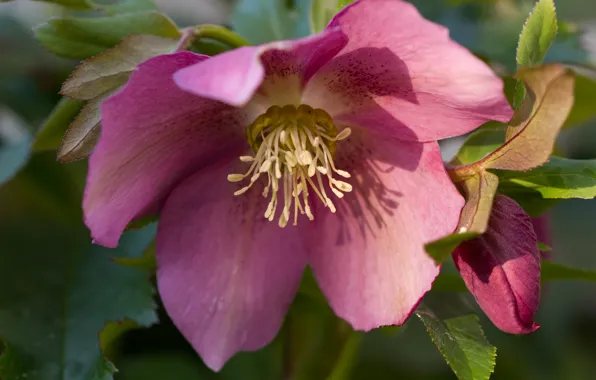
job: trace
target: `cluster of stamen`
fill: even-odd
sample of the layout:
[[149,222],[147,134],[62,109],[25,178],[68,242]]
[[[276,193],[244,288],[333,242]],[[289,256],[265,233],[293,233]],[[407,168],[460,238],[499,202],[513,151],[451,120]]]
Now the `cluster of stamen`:
[[310,220],[314,219],[308,200],[310,187],[331,213],[336,211],[335,205],[326,193],[323,179],[327,181],[329,189],[339,198],[343,197],[345,192],[353,190],[350,184],[334,178],[334,174],[349,179],[351,174],[336,168],[333,160],[336,142],[349,136],[351,131],[348,127],[339,132],[329,114],[322,110],[305,105],[296,106],[288,105],[283,107],[273,106],[260,116],[247,128],[247,141],[256,153],[254,156],[241,156],[239,160],[252,164],[245,174],[230,174],[227,179],[231,182],[238,182],[250,178],[250,183],[233,194],[241,195],[251,188],[261,175],[267,175],[268,181],[262,193],[264,197],[270,196],[270,201],[264,215],[270,222],[274,220],[278,204],[278,193],[283,192],[283,207],[278,223],[280,227],[285,227],[290,219],[292,206],[296,226],[299,213],[307,216]]

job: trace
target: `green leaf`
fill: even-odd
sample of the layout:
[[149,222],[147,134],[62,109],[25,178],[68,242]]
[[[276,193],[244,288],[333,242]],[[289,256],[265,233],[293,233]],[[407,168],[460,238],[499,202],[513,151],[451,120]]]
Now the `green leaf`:
[[33,151],[51,150],[56,149],[61,145],[63,136],[68,127],[79,113],[84,104],[84,102],[66,98],[62,98],[48,117],[36,135],[34,140],[33,147]]
[[434,301],[425,296],[425,302],[418,307],[416,314],[425,326],[431,338],[459,380],[471,380],[488,379],[494,370],[497,349],[488,342],[480,325],[478,317],[470,312],[470,306],[462,302],[461,295],[442,292],[437,294]]
[[573,107],[565,124],[565,127],[579,126],[596,118],[596,107],[594,107],[594,101],[593,96],[596,91],[596,72],[592,69],[588,69],[576,66],[571,68],[576,72],[574,96],[575,101]]
[[559,199],[546,199],[537,191],[530,188],[519,185],[510,181],[505,180],[499,183],[499,192],[513,199],[532,217],[536,217],[541,215],[560,201]]
[[348,5],[356,1],[357,0],[338,0],[337,3],[338,4],[336,10],[339,11]]
[[106,358],[115,356],[115,352],[117,349],[117,343],[119,338],[127,332],[131,330],[141,328],[134,320],[126,319],[118,322],[108,322],[99,334],[99,344],[102,351]]
[[[124,267],[110,260],[110,256],[127,257],[138,255],[154,237],[155,228],[130,232],[124,235],[117,249],[111,250],[91,244],[87,231],[80,221],[81,189],[71,179],[78,164],[66,166],[56,163],[52,154],[38,154],[33,156],[28,165],[12,180],[0,189],[0,236],[3,246],[0,256],[0,335],[11,348],[13,361],[20,362],[17,374],[8,366],[0,364],[0,378],[7,380],[25,379],[34,380],[62,380],[66,379],[97,380],[110,380],[113,367],[103,357],[98,344],[98,334],[107,322],[130,319],[144,327],[156,322],[155,306],[148,271]],[[7,360],[4,356],[0,362],[6,364]]]
[[11,179],[14,174],[25,164],[29,156],[31,145],[31,137],[27,134],[25,134],[15,141],[8,141],[10,140],[0,138],[0,185]]
[[538,192],[544,199],[559,199],[574,198],[591,199],[596,197],[596,159],[588,160],[575,160],[553,156],[547,163],[532,170],[524,172],[503,172],[498,175],[506,188],[507,182]]
[[251,44],[259,44],[279,40],[292,39],[309,35],[310,31],[309,21],[310,7],[310,0],[297,0],[289,2],[286,0],[239,0],[236,5],[232,15],[231,23],[234,30],[248,40]]
[[445,237],[439,240],[434,241],[425,245],[425,249],[428,254],[434,259],[437,264],[439,264],[449,257],[454,250],[464,241],[472,239],[480,235],[474,232],[465,232],[463,233],[456,233]]
[[592,282],[596,282],[596,271],[570,267],[547,260],[541,262],[541,282],[547,282],[563,280],[575,280]]
[[6,377],[6,380],[15,380],[20,379],[23,373],[26,373],[27,369],[32,366],[33,359],[20,352],[11,345],[12,344],[5,343],[4,351],[0,350],[0,374]]
[[312,0],[310,12],[310,22],[311,32],[314,34],[323,31],[338,11],[339,11],[346,6],[355,1],[356,0]]
[[471,134],[460,148],[453,160],[451,162],[452,165],[464,165],[479,161],[498,148],[505,142],[505,124],[490,121]]
[[314,34],[323,31],[335,14],[337,10],[338,6],[339,0],[312,0],[312,3],[310,13],[310,20],[311,32]]
[[552,251],[552,247],[544,243],[539,241],[538,243],[538,247],[541,252],[548,252]]
[[153,0],[119,0],[112,4],[100,3],[96,1],[86,0],[86,1],[94,6],[94,8],[102,10],[109,15],[131,12],[144,11],[158,10],[157,6]]
[[179,44],[179,40],[148,35],[134,35],[125,37],[123,41],[116,46],[82,63],[72,74],[63,85],[61,93],[72,98],[89,100],[68,128],[64,137],[58,153],[58,160],[62,162],[69,162],[87,157],[94,149],[99,137],[101,118],[100,108],[104,100],[126,83],[130,75],[137,65],[149,58],[162,54],[174,52]]
[[[555,38],[557,31],[557,23],[555,6],[553,0],[538,0],[533,10],[528,17],[524,25],[518,42],[516,60],[518,67],[528,67],[538,65],[542,63],[548,50]],[[521,105],[525,96],[525,88],[522,82],[518,80],[515,88],[513,105],[517,110]]]
[[61,93],[72,98],[84,100],[91,100],[126,83],[131,73],[137,65],[154,56],[175,52],[180,40],[149,35],[133,35],[126,37],[115,47],[87,60],[78,66],[62,86]]
[[459,274],[445,273],[441,272],[437,277],[433,283],[432,292],[468,292],[467,288],[463,280]]
[[297,380],[324,379],[341,379],[348,378],[354,361],[362,334],[356,332],[345,322],[336,317],[327,304],[300,292],[297,296],[289,312],[282,330],[286,346],[286,354],[285,372],[291,375],[287,377]]
[[178,39],[181,35],[173,21],[161,13],[149,11],[119,14],[111,17],[83,18],[59,18],[53,19],[35,28],[35,35],[39,42],[49,50],[58,55],[70,58],[85,59],[99,54],[105,50],[117,45],[125,37],[132,34],[146,34],[169,38]]
[[572,73],[561,65],[553,64],[534,68],[520,70],[516,76],[527,85],[527,93],[522,105],[515,113],[506,131],[506,140],[505,144],[482,160],[477,163],[485,169],[496,169],[520,171],[529,170],[546,162],[552,153],[556,137],[566,119],[573,104],[573,90],[574,78]]
[[557,33],[557,22],[555,5],[553,0],[539,0],[531,13],[525,23],[520,36],[518,44],[516,59],[518,66],[523,67],[541,64]]
[[[118,380],[222,380],[226,379],[259,380],[269,379],[270,377],[247,376],[246,372],[239,371],[233,376],[227,377],[214,373],[208,369],[197,359],[195,354],[177,351],[161,350],[157,352],[138,353],[134,355],[130,355],[119,367]],[[225,366],[223,371],[227,370],[228,366]]]
[[100,109],[102,102],[112,93],[110,92],[88,102],[70,125],[63,138],[63,140],[58,152],[58,160],[61,162],[70,162],[87,157],[91,154],[99,139],[100,133],[101,114]]
[[138,257],[118,257],[114,258],[114,261],[119,264],[126,266],[148,270],[150,273],[154,273],[157,267],[156,258],[156,246],[154,240],[143,252],[142,256]]
[[34,0],[36,1],[47,2],[52,3],[76,10],[86,10],[91,8],[87,0]]

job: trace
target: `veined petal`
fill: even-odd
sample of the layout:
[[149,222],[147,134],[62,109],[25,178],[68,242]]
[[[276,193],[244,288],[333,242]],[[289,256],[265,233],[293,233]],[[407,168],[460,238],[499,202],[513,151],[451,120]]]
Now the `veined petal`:
[[531,333],[539,327],[532,319],[539,305],[540,281],[540,255],[537,245],[537,239],[533,229],[531,219],[517,203],[508,197],[498,195],[494,201],[488,230],[481,236],[460,245],[453,254],[454,261],[468,288],[486,314],[497,327],[506,332],[514,334]]
[[422,18],[413,5],[401,0],[360,0],[347,7],[331,21],[329,28],[340,28],[347,36],[349,41],[345,48],[313,77],[305,89],[304,101],[315,107],[323,108],[337,120],[366,127],[407,140],[430,141],[459,135],[470,131],[489,120],[508,121],[512,115],[512,111],[503,93],[503,82],[481,61],[464,48],[450,39],[446,29]]
[[148,60],[138,67],[123,90],[107,99],[102,106],[102,130],[99,142],[89,161],[89,171],[84,201],[85,221],[96,242],[109,247],[115,247],[122,232],[130,221],[151,209],[156,209],[175,183],[190,173],[225,155],[231,154],[245,145],[243,128],[246,123],[240,111],[224,104],[195,96],[179,89],[174,83],[172,76],[175,71],[206,59],[206,57],[187,52],[170,55],[163,55]]
[[337,167],[348,171],[353,175],[349,181],[354,190],[335,202],[337,211],[334,215],[326,209],[317,208],[313,227],[309,231],[309,254],[314,273],[322,290],[336,314],[347,321],[357,330],[368,330],[384,325],[399,325],[404,323],[425,293],[429,290],[440,269],[424,250],[424,244],[451,233],[456,227],[464,201],[446,174],[437,143],[409,142],[355,132],[338,147]]
[[346,45],[346,37],[337,29],[330,29],[320,34],[292,41],[281,41],[259,46],[243,47],[218,55],[210,59],[179,71],[175,76],[176,83],[183,89],[192,93],[236,106],[246,106],[256,93],[262,98],[257,100],[266,108],[274,104],[281,105],[292,104],[300,100],[303,84],[321,67]]
[[211,369],[218,371],[232,355],[239,351],[250,351],[258,349],[269,343],[276,335],[297,290],[306,261],[303,245],[296,228],[282,229],[262,216],[268,203],[258,189],[251,189],[240,197],[232,194],[238,189],[238,184],[230,184],[225,177],[235,169],[229,165],[220,165],[197,173],[177,187],[167,201],[160,220],[157,238],[157,276],[159,292],[168,313],[175,324]]

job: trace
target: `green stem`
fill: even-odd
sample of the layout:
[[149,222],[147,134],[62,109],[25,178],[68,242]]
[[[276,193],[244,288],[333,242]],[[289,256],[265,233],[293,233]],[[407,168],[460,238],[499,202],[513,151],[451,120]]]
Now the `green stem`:
[[339,356],[336,362],[332,372],[326,380],[340,380],[349,379],[352,371],[362,338],[362,334],[351,330],[347,333],[349,335],[346,340]]
[[211,39],[222,43],[232,48],[236,48],[250,45],[250,43],[241,36],[226,28],[218,25],[206,24],[188,28],[182,30],[183,37],[181,43],[181,47],[187,48],[194,42],[204,38]]

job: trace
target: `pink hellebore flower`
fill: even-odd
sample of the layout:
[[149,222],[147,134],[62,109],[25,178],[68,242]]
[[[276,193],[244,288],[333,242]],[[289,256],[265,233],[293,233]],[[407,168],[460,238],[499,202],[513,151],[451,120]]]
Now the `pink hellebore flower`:
[[436,140],[466,133],[489,120],[507,121],[512,113],[502,93],[502,83],[483,62],[449,39],[447,30],[422,18],[413,6],[401,0],[360,0],[338,14],[323,33],[302,39],[241,48],[211,58],[186,52],[152,58],[139,66],[123,89],[104,102],[102,109],[102,136],[92,156],[84,203],[85,219],[97,243],[113,248],[130,221],[157,212],[161,214],[157,238],[158,287],[167,312],[209,367],[217,371],[235,352],[261,348],[273,339],[296,292],[305,266],[310,264],[322,290],[336,314],[359,330],[404,323],[440,271],[424,251],[423,244],[453,232],[464,201],[446,174]]

